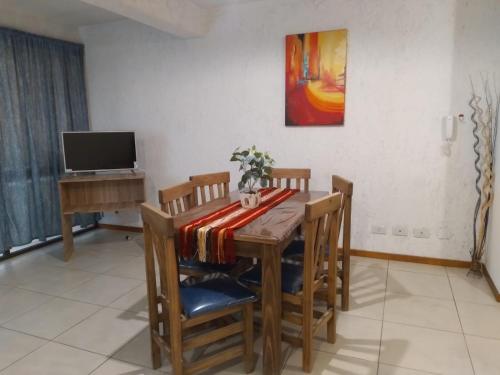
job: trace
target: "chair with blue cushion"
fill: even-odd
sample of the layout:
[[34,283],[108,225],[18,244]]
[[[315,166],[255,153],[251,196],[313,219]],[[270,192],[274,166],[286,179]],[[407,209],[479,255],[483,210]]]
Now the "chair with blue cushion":
[[[159,368],[161,364],[161,352],[164,351],[170,360],[174,374],[195,374],[237,358],[243,358],[246,372],[251,372],[254,367],[253,336],[253,303],[257,299],[255,293],[226,275],[211,275],[189,282],[179,283],[178,260],[175,248],[173,217],[147,204],[142,204],[141,209],[144,226],[145,252],[152,358],[153,369]],[[183,357],[184,352],[219,342],[233,335],[242,335],[243,341],[214,354],[208,355],[189,363]],[[216,323],[223,319],[224,326],[220,324],[213,329],[207,329],[207,324]]]
[[[341,281],[341,287],[337,290],[341,297],[341,305],[343,311],[349,311],[350,257],[351,218],[351,209],[353,190],[353,183],[345,178],[336,175],[332,175],[332,189],[333,193],[337,192],[341,194],[341,204],[339,212],[339,233],[342,229],[342,235],[341,246],[338,251],[338,260],[341,266],[337,270],[338,277]],[[283,254],[284,259],[293,263],[302,262],[304,251],[304,241],[294,241],[291,245],[287,247]],[[322,297],[326,297],[326,290],[323,290]]]
[[[190,181],[159,190],[159,200],[162,211],[163,211],[171,216],[175,216],[183,213],[197,206],[197,200],[195,197],[197,193],[196,188],[196,184]],[[228,264],[212,264],[198,261],[193,259],[187,260],[180,258],[179,261],[179,270],[180,274],[188,276],[199,277],[215,272],[222,272],[229,273],[233,271],[236,265]]]
[[[303,337],[291,336],[283,333],[282,338],[293,345],[303,347],[303,370],[309,373],[312,369],[312,356],[313,346],[312,342],[314,334],[322,324],[327,324],[327,341],[334,344],[336,336],[335,319],[336,275],[338,232],[338,216],[341,199],[341,195],[337,193],[307,203],[305,208],[304,233],[303,263],[293,263],[282,262],[282,319],[300,326]],[[240,280],[259,292],[261,287],[261,265],[257,265],[240,276]],[[329,285],[325,311],[316,310],[314,304],[315,295],[325,284]],[[328,262],[328,272],[324,273],[324,261]],[[325,254],[328,246],[330,254]]]
[[279,188],[283,187],[290,188],[294,188],[305,192],[309,192],[309,181],[311,177],[311,170],[307,168],[272,168],[271,175],[270,186]]
[[223,172],[220,172],[196,175],[189,177],[191,182],[194,184],[195,191],[194,198],[197,206],[205,204],[215,199],[223,198],[229,196],[229,190],[230,174],[227,170]]

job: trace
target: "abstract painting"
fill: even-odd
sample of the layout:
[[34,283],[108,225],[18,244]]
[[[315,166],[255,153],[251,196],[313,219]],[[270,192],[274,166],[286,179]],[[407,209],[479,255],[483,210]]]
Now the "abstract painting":
[[286,36],[286,95],[285,125],[290,126],[332,126],[344,124],[345,99],[345,84],[347,37],[347,29],[290,35]]

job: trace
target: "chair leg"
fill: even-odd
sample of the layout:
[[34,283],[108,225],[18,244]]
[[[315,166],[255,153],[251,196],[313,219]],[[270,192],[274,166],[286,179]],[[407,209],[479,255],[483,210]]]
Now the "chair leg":
[[170,337],[170,351],[171,349],[170,357],[172,369],[172,373],[175,375],[183,375],[183,361],[182,338],[182,334],[171,334]]
[[152,365],[153,369],[156,369],[161,367],[161,348],[153,338],[153,329],[150,328],[150,333],[151,351]]
[[253,303],[248,303],[244,305],[243,309],[244,331],[243,330],[244,342],[244,364],[245,372],[249,373],[253,372],[255,364],[254,355],[253,330]]
[[303,315],[302,338],[303,360],[302,368],[304,372],[310,373],[312,371],[313,333],[313,305],[304,303],[303,308]]
[[[328,278],[327,305],[328,309],[332,309],[333,313],[332,316],[327,323],[327,342],[334,344],[336,341],[336,321],[337,309],[336,305],[337,291],[337,263],[336,260],[333,264],[329,263],[332,269],[329,271]],[[342,286],[344,286],[344,281],[342,281]]]
[[350,284],[349,286],[350,274],[350,256],[347,250],[344,254],[344,258],[342,264],[342,272],[343,276],[342,281],[342,299],[341,306],[343,311],[349,311],[349,292]]

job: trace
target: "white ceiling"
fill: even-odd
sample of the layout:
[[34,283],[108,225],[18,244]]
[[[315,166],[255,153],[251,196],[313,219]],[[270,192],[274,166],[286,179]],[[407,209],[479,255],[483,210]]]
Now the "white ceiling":
[[81,26],[108,22],[118,20],[124,18],[116,14],[97,7],[92,6],[76,0],[0,0],[0,12],[5,11],[9,11],[18,15],[23,15],[35,17],[40,17],[61,25]]
[[228,5],[239,4],[246,3],[254,1],[263,1],[261,0],[192,0],[193,2],[202,7],[207,8],[214,8],[223,6]]

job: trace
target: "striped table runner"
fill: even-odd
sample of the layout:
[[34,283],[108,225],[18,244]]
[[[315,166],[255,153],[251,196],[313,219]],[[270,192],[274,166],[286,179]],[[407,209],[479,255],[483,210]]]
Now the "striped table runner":
[[272,188],[265,188],[260,190],[262,198],[262,202],[259,207],[251,209],[246,209],[242,207],[240,202],[235,202],[219,210],[205,216],[197,219],[179,228],[180,250],[184,259],[190,259],[197,256],[198,261],[222,264],[233,263],[236,261],[234,242],[234,231],[243,227],[292,196],[300,190],[294,189]]

